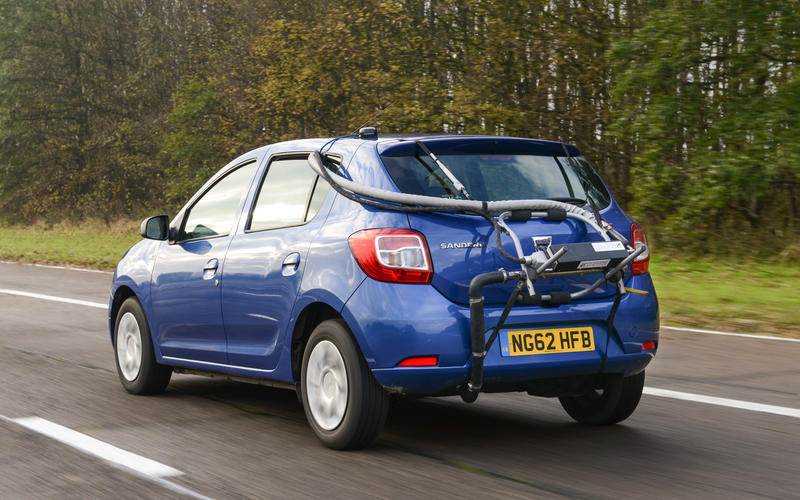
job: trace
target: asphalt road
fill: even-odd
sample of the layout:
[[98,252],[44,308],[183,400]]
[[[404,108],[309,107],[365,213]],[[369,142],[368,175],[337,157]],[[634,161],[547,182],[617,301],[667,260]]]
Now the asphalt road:
[[[175,376],[166,395],[139,398],[125,393],[117,380],[103,309],[0,292],[0,463],[0,498],[183,498],[190,496],[220,498],[264,497],[361,498],[473,497],[678,498],[800,498],[800,344],[795,342],[664,331],[657,358],[648,370],[647,387],[747,402],[740,408],[645,394],[637,412],[623,424],[607,428],[587,428],[572,423],[555,400],[529,397],[523,394],[483,395],[471,406],[455,398],[418,400],[393,406],[383,437],[373,449],[357,452],[335,452],[321,447],[308,427],[301,407],[292,392],[201,377]],[[101,303],[106,301],[111,275],[0,263],[0,288]],[[38,417],[180,471],[180,475],[150,476],[88,454],[19,424],[27,417]],[[755,411],[751,403],[779,406],[789,414]]]

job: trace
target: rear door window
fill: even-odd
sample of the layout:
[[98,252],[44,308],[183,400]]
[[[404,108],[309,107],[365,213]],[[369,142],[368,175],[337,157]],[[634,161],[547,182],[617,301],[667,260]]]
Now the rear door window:
[[328,182],[318,179],[317,174],[309,167],[307,158],[286,158],[271,161],[261,186],[252,211],[247,231],[258,231],[302,224],[312,219],[318,211],[329,189]]

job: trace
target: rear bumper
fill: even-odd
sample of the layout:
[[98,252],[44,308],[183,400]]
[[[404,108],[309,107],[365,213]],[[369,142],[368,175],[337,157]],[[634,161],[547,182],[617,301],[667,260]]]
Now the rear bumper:
[[[447,393],[465,384],[469,375],[471,363],[469,308],[449,301],[431,286],[387,284],[367,279],[346,303],[343,314],[355,336],[376,379],[391,392],[425,395]],[[584,325],[592,326],[595,332],[596,351],[591,352],[509,357],[502,356],[499,337],[490,347],[485,360],[484,379],[487,387],[526,382],[540,379],[594,374],[600,370],[607,337],[606,321],[611,305],[611,299],[581,301],[556,307],[520,306],[513,309],[506,323],[508,328]],[[630,277],[625,285],[648,293],[644,295],[630,293],[623,296],[615,322],[616,331],[609,335],[608,354],[605,372],[631,374],[641,371],[653,358],[654,352],[642,352],[641,343],[650,340],[658,340],[658,306],[650,275]],[[398,363],[409,356],[439,355],[439,366],[427,368],[396,367]],[[486,328],[494,327],[503,308],[488,306],[485,312]]]
[[[553,360],[546,362],[529,362],[513,364],[499,363],[484,366],[484,387],[491,392],[493,387],[505,387],[518,385],[521,391],[527,384],[537,380],[596,374],[600,368],[599,356],[585,359]],[[456,393],[457,389],[465,384],[470,374],[470,365],[457,367],[408,368],[398,367],[383,369],[374,369],[373,373],[377,380],[388,392],[404,394],[430,395]],[[621,354],[609,357],[604,372],[609,373],[621,373],[627,376],[642,371],[655,356],[655,352],[641,352],[633,354]],[[556,357],[564,355],[547,355]]]

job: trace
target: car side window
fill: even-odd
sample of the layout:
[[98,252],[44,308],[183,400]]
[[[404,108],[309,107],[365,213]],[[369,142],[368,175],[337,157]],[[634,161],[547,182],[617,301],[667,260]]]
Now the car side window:
[[253,208],[247,230],[258,231],[302,224],[312,219],[318,211],[329,189],[328,182],[318,179],[318,175],[309,167],[307,158],[286,158],[271,161],[261,186]]
[[256,169],[256,162],[250,162],[229,172],[200,197],[188,211],[179,240],[184,240],[228,235],[231,231],[243,198],[246,194],[252,177]]

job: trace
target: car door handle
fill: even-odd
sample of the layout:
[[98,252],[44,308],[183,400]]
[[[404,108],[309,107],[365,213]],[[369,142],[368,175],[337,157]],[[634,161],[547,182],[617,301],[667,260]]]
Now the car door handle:
[[206,280],[212,279],[215,276],[219,266],[219,262],[217,258],[213,258],[208,261],[203,268],[203,279]]
[[282,276],[289,276],[294,275],[297,271],[299,266],[300,260],[300,253],[293,252],[286,256],[283,262],[282,267]]

